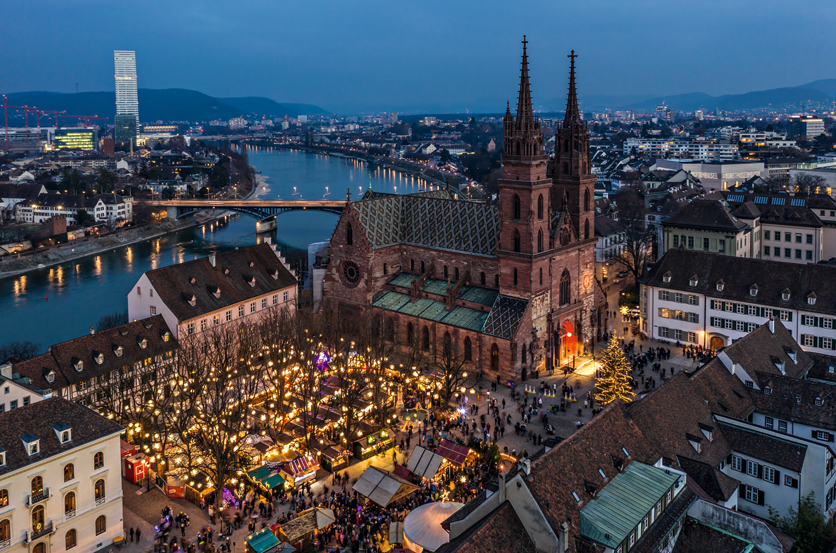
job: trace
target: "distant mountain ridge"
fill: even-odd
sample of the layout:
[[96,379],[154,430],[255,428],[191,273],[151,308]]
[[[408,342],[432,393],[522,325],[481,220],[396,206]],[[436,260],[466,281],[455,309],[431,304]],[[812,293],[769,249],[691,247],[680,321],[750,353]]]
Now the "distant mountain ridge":
[[[242,116],[280,118],[285,116],[294,117],[301,115],[328,115],[327,111],[315,105],[291,103],[284,104],[265,97],[215,98],[200,92],[186,89],[140,89],[138,91],[140,122],[169,121],[189,121],[202,122],[218,119],[224,120]],[[7,94],[9,104],[34,106],[41,110],[64,110],[69,114],[107,116],[112,124],[115,113],[115,92],[94,92],[62,93],[34,91]],[[52,123],[52,115],[47,115],[47,120]]]

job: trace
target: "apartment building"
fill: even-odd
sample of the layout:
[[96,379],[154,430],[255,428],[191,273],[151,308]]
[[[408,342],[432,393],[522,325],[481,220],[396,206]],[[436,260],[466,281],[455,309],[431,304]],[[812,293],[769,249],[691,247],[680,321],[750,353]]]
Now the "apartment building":
[[0,546],[9,551],[24,553],[47,553],[59,551],[95,552],[112,544],[115,538],[123,536],[120,438],[121,426],[80,405],[58,398],[50,398],[0,414]]
[[710,161],[715,160],[733,160],[738,158],[738,144],[725,141],[714,141],[692,140],[688,141],[679,139],[651,138],[627,138],[623,144],[623,154],[631,154],[634,150],[640,155],[648,155],[652,157],[691,159]]
[[162,316],[176,338],[180,339],[225,324],[260,318],[270,309],[276,308],[294,311],[297,303],[297,281],[273,244],[263,244],[211,255],[207,257],[146,272],[140,278],[128,294],[128,312],[130,320],[141,320],[158,315]]

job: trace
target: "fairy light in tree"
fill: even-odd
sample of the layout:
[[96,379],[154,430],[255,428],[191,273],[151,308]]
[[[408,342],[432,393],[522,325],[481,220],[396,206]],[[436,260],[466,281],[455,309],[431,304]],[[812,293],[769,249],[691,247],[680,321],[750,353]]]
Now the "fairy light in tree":
[[596,384],[596,399],[606,404],[618,399],[625,401],[632,401],[633,395],[628,376],[630,367],[619,345],[616,337],[612,336],[601,360],[600,376]]

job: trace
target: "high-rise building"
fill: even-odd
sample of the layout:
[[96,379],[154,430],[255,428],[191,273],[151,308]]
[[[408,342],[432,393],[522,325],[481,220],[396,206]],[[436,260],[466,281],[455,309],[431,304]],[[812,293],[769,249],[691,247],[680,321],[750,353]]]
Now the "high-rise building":
[[825,133],[824,122],[822,118],[806,117],[791,118],[791,123],[792,135],[802,140],[812,141],[818,136]]
[[127,143],[136,139],[139,127],[136,58],[135,51],[118,51],[114,52],[116,104],[115,137],[117,143]]

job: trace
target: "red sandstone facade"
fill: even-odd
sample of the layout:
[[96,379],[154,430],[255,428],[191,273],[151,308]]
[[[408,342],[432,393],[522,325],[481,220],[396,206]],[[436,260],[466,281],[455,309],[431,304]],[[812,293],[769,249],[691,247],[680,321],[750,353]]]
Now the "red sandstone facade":
[[495,206],[429,193],[408,197],[371,194],[346,206],[330,242],[330,259],[324,286],[325,297],[338,302],[347,317],[355,310],[370,308],[382,313],[388,333],[403,345],[414,341],[426,353],[422,363],[433,364],[448,347],[488,378],[515,381],[534,377],[535,372],[572,362],[573,357],[592,347],[606,328],[606,299],[594,275],[594,176],[589,174],[589,138],[577,106],[573,52],[566,117],[558,134],[554,161],[543,153],[543,135],[532,107],[525,40],[516,117],[507,108],[503,123],[504,134],[503,177],[499,182],[499,201]]

